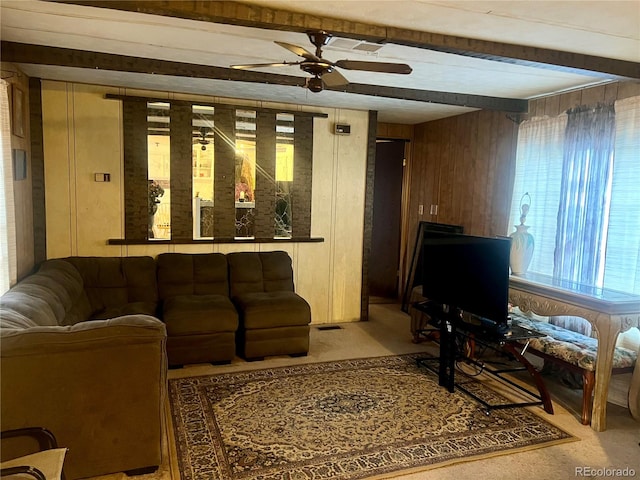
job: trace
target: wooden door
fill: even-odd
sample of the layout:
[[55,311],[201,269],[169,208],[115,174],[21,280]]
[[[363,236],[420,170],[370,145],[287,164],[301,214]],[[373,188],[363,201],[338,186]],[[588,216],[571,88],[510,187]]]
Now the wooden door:
[[398,274],[400,255],[402,189],[404,150],[405,143],[401,139],[392,141],[379,141],[376,145],[376,155],[374,185],[373,216],[371,251],[369,262],[369,292],[370,296],[388,299],[398,299]]

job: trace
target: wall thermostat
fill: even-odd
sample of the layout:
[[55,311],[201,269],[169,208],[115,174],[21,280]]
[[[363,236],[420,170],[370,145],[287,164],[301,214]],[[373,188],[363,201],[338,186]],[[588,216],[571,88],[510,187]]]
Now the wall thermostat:
[[335,134],[342,135],[349,135],[351,129],[350,125],[344,124],[335,124]]

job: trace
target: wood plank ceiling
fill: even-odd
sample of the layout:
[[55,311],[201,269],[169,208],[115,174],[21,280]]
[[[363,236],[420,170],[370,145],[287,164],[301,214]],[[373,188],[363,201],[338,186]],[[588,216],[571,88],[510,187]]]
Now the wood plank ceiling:
[[[640,79],[640,63],[619,58],[607,58],[601,56],[471,38],[370,23],[360,21],[319,16],[312,13],[290,11],[260,3],[254,4],[231,1],[114,1],[68,0],[51,3],[135,13],[194,22],[202,22],[254,29],[303,33],[311,29],[323,29],[331,32],[337,37],[367,42],[372,44],[408,47],[425,53],[438,52],[461,58],[477,59],[515,67],[534,68],[536,72],[552,72],[580,76],[571,81],[591,84],[603,81]],[[3,20],[2,60],[28,66],[59,67],[89,71],[102,71],[146,75],[240,82],[246,84],[303,87],[307,79],[302,73],[283,70],[279,73],[231,69],[222,59],[219,66],[208,60],[198,63],[165,58],[120,54],[93,48],[81,49],[52,44],[41,41],[25,42],[20,35],[13,36]],[[342,94],[361,97],[362,108],[367,108],[367,100],[386,99],[405,101],[408,107],[417,102],[475,109],[497,110],[518,113],[526,112],[529,97],[513,94],[503,96],[477,94],[472,87],[465,91],[447,91],[407,86],[395,80],[386,84],[354,81],[344,86],[326,88]],[[8,8],[18,2],[5,1]],[[26,31],[30,25],[17,25]]]

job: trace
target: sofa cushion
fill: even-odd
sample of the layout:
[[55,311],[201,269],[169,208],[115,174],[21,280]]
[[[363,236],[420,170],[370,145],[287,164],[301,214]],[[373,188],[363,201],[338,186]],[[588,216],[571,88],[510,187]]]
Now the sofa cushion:
[[163,302],[163,319],[166,324],[168,336],[192,335],[201,333],[222,332],[235,332],[238,326],[238,314],[229,298],[223,295],[184,295],[170,297]]
[[132,302],[123,305],[108,307],[91,315],[90,320],[104,320],[117,317],[129,315],[143,315],[158,316],[157,309],[157,304],[153,302]]
[[[36,273],[26,278],[1,297],[0,304],[0,315],[3,327],[6,326],[4,321],[5,317],[10,317],[14,328],[19,325],[18,316],[28,318],[29,322],[24,324],[24,328],[36,325],[71,325],[87,319],[91,313],[91,309],[88,299],[84,290],[82,277],[74,267],[66,262],[54,259],[44,262]],[[18,315],[10,315],[10,310]]]
[[[50,300],[50,293],[45,289],[36,285],[24,285],[18,284],[0,298],[0,316],[4,319],[6,312],[11,311],[15,312],[29,319],[31,323],[40,326],[55,326],[59,325],[59,319],[56,315],[55,310],[47,300]],[[25,325],[25,329],[33,325]]]
[[227,254],[231,287],[231,297],[245,293],[264,292],[287,291],[294,292],[292,261],[287,252],[281,251],[274,251],[270,252],[236,252]]
[[138,302],[157,303],[156,265],[153,257],[144,256],[140,257],[69,257],[62,260],[69,262],[79,271],[84,283],[84,288],[90,301],[92,313],[96,314],[107,311],[108,309]]
[[91,307],[85,291],[82,278],[78,271],[71,265],[67,262],[57,259],[53,259],[45,262],[41,265],[37,273],[28,277],[20,283],[27,284],[38,284],[50,290],[60,301],[64,309],[61,325],[71,325],[87,319],[91,312]]
[[159,255],[157,259],[157,272],[159,295],[160,300],[179,295],[220,295],[229,296],[228,270],[226,256],[220,253],[198,254],[164,253]]
[[262,265],[263,281],[264,292],[287,291],[294,292],[292,261],[289,255],[283,251],[275,251],[271,252],[260,252],[259,255]]
[[256,292],[263,292],[264,290],[262,267],[259,254],[255,252],[234,252],[227,254],[229,269],[230,291],[231,297],[245,293]]
[[242,323],[245,329],[253,329],[308,325],[312,319],[309,304],[301,297],[293,292],[281,291],[279,292],[265,292],[245,293],[232,298],[240,312]]

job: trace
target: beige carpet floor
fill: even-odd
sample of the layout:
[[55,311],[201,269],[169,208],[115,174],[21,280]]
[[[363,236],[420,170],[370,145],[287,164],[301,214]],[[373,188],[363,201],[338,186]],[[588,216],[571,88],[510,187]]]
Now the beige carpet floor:
[[[590,427],[579,424],[581,392],[570,390],[548,381],[554,403],[555,415],[548,415],[538,406],[530,409],[580,439],[579,441],[454,465],[408,475],[400,475],[392,478],[407,480],[453,479],[458,480],[480,478],[523,480],[554,480],[585,477],[592,478],[615,478],[611,474],[597,475],[599,469],[635,469],[636,478],[640,478],[640,423],[633,420],[627,409],[612,404],[608,405],[607,431],[595,432]],[[259,362],[246,362],[238,358],[227,366],[195,365],[168,372],[170,378],[177,378],[336,360],[418,352],[437,354],[437,346],[426,344],[412,344],[409,329],[409,318],[396,304],[376,304],[370,306],[370,321],[340,324],[340,329],[323,330],[312,325],[310,353],[304,358],[275,357]],[[172,436],[168,436],[165,446],[165,460],[159,471],[154,474],[135,477],[139,480],[180,480],[175,474],[177,461],[172,453]],[[123,473],[99,477],[100,480],[123,480],[127,478]],[[588,470],[591,475],[581,475]]]

